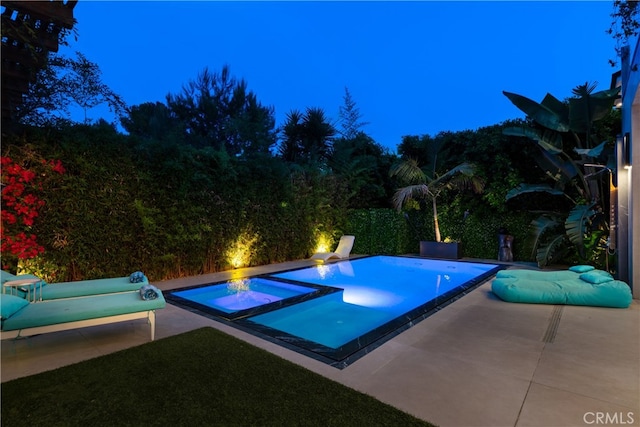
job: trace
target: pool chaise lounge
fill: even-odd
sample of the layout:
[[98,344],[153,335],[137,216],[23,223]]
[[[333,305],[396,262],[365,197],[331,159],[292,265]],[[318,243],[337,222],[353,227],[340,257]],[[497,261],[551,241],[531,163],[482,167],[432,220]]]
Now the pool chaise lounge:
[[348,258],[353,247],[355,236],[351,235],[343,235],[340,240],[335,252],[318,252],[312,255],[311,258],[313,260],[324,262],[332,258],[344,259]]
[[492,291],[501,299],[508,302],[521,303],[558,304],[592,306],[619,308],[627,308],[631,304],[632,298],[630,287],[624,282],[614,279],[609,273],[586,266],[577,266],[565,271],[555,271],[547,272],[527,270],[505,270],[498,272],[492,283]]
[[67,298],[38,302],[31,302],[18,296],[5,294],[0,295],[1,310],[0,316],[2,328],[0,332],[2,340],[28,336],[39,334],[126,321],[137,319],[148,319],[150,326],[151,341],[155,339],[155,311],[165,307],[166,303],[161,291],[157,290],[157,298],[146,300],[142,298],[140,291],[135,291],[96,295],[74,298]]
[[18,296],[23,296],[32,301],[41,301],[113,293],[121,292],[136,291],[142,286],[149,283],[147,277],[142,274],[138,282],[132,282],[130,277],[123,277],[96,279],[48,284],[37,277],[33,275],[14,275],[5,271],[1,271],[1,280],[3,288],[2,292],[18,294]]

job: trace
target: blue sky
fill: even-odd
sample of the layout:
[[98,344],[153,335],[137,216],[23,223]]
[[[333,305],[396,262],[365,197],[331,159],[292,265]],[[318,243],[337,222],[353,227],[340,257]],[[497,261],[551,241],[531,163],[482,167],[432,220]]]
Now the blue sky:
[[[78,39],[60,53],[79,51],[101,67],[103,81],[131,106],[147,102],[165,101],[167,93],[179,93],[183,85],[196,78],[205,67],[217,72],[227,63],[234,77],[244,79],[263,105],[274,106],[278,127],[291,110],[320,107],[335,121],[347,86],[367,126],[362,129],[382,145],[394,152],[403,135],[435,135],[442,131],[472,130],[523,116],[501,92],[506,90],[540,101],[548,91],[560,99],[568,97],[575,85],[598,81],[598,90],[608,89],[613,71],[607,60],[615,58],[614,41],[606,32],[611,23],[612,1],[528,2],[521,1],[375,2],[308,1],[252,2],[89,1],[80,0],[74,9]],[[112,120],[104,110],[96,109],[89,116]]]

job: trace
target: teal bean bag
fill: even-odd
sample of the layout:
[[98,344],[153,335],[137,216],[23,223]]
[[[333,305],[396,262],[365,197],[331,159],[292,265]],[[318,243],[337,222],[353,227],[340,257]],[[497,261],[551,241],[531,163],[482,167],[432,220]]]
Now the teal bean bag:
[[625,308],[631,304],[632,296],[630,287],[624,282],[615,279],[605,272],[596,270],[579,273],[569,271],[547,272],[524,270],[514,270],[509,274],[501,274],[496,276],[492,283],[492,292],[504,301],[518,303],[557,304]]

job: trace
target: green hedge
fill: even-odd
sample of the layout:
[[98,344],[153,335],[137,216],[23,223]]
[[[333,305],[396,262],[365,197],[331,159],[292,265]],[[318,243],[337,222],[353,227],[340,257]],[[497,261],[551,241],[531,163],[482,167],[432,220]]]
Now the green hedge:
[[[244,249],[249,256],[247,265],[260,265],[310,257],[320,235],[329,236],[335,245],[342,234],[356,235],[353,254],[418,254],[420,240],[434,239],[431,215],[428,211],[411,211],[407,217],[391,209],[371,209],[349,210],[346,187],[333,174],[299,168],[272,157],[249,159],[230,158],[224,151],[194,148],[170,141],[138,141],[118,133],[109,126],[78,126],[58,131],[31,131],[19,137],[8,137],[3,140],[2,152],[28,167],[43,159],[61,159],[67,171],[60,181],[42,188],[40,196],[47,202],[33,228],[46,253],[29,263],[29,269],[54,282],[127,275],[141,269],[152,281],[224,270],[234,268],[227,253],[230,248]],[[443,236],[462,241],[465,257],[497,259],[497,230],[504,225],[515,235],[515,259],[528,260],[523,245],[530,220],[526,215],[509,213],[494,216],[472,211],[465,219],[460,200],[454,199],[440,205],[440,223]]]
[[[357,236],[354,246],[354,253],[365,254],[389,254],[394,255],[419,253],[419,240],[433,240],[433,223],[430,212],[418,211],[410,212],[408,219],[391,209],[354,210],[349,216],[348,234],[353,234]],[[498,231],[504,226],[514,237],[514,261],[531,261],[531,257],[523,243],[528,235],[531,215],[527,213],[505,213],[487,217],[470,213],[465,218],[464,213],[453,209],[444,209],[439,216],[441,231],[444,237],[448,237],[461,243],[463,257],[482,259],[497,259],[499,246],[498,239]]]
[[352,253],[363,254],[396,254],[417,253],[419,245],[417,240],[413,242],[407,223],[402,215],[391,209],[363,209],[352,211],[348,217],[347,234],[352,234],[356,236]]

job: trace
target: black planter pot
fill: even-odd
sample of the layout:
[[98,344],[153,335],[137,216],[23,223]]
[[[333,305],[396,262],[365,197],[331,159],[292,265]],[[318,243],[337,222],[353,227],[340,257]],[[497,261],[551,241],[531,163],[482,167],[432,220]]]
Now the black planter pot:
[[458,242],[444,243],[446,242],[424,241],[420,241],[420,256],[422,257],[446,259],[457,259],[461,258],[461,246]]

